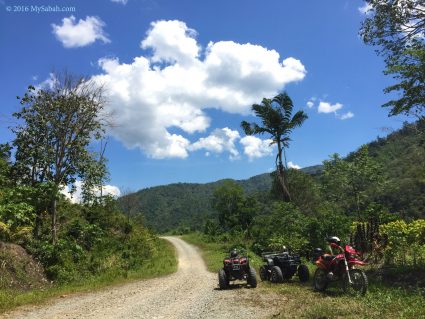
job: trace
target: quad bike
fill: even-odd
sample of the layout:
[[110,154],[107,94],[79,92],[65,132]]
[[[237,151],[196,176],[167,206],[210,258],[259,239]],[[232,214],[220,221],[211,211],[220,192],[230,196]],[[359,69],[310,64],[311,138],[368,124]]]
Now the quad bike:
[[320,248],[316,248],[314,252],[315,257],[314,257],[317,268],[314,275],[313,282],[313,286],[316,291],[325,291],[330,282],[342,281],[344,292],[355,295],[363,295],[366,293],[368,285],[368,280],[364,271],[354,267],[358,266],[363,266],[367,264],[359,259],[362,254],[349,245],[341,246],[341,242],[339,238],[334,236],[335,237],[328,237],[326,241],[330,244],[331,250],[335,249],[340,252],[336,255],[323,254],[323,252]]
[[219,285],[220,289],[225,289],[229,287],[230,281],[241,280],[246,280],[248,285],[252,288],[256,288],[257,284],[256,273],[254,268],[249,265],[249,258],[246,256],[239,256],[232,250],[231,256],[224,259],[223,264],[223,268],[219,270],[218,275]]
[[300,281],[304,282],[308,281],[310,276],[309,271],[307,266],[301,263],[300,256],[296,254],[288,252],[285,247],[284,252],[277,252],[263,253],[262,257],[265,264],[260,267],[260,277],[262,281],[267,281],[269,280],[273,283],[281,283],[285,280],[289,280],[297,273]]

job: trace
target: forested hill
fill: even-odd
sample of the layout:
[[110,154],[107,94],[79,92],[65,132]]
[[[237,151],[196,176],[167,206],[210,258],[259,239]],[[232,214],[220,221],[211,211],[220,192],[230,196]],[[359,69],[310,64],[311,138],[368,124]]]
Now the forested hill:
[[[379,194],[379,202],[392,212],[396,212],[405,218],[423,218],[424,214],[425,200],[425,154],[424,133],[419,133],[418,129],[424,131],[424,123],[420,123],[415,126],[406,124],[403,128],[390,134],[384,138],[380,138],[368,144],[369,155],[375,159],[386,176],[386,180],[383,191]],[[120,198],[120,204],[125,211],[133,215],[142,213],[146,224],[155,230],[161,232],[182,228],[202,229],[207,218],[215,214],[211,206],[211,201],[214,189],[225,181],[221,180],[216,182],[204,184],[181,183],[155,187],[144,189],[132,194]],[[268,172],[245,180],[235,181],[248,193],[268,192],[271,187],[272,180]],[[311,175],[319,175],[323,169],[322,164],[310,167],[303,168],[302,171]],[[358,152],[355,151],[347,156],[348,162]],[[291,192],[297,192],[294,188]],[[320,183],[320,178],[316,180]]]
[[[402,129],[396,131],[383,138],[378,138],[374,141],[368,144],[369,155],[372,157],[383,167],[386,180],[379,202],[391,212],[397,212],[402,218],[406,219],[425,218],[425,119],[412,124],[405,123]],[[348,161],[357,153],[353,152],[346,157]]]
[[[149,188],[127,195],[119,199],[120,204],[123,209],[133,215],[138,214],[142,212],[147,225],[160,232],[187,227],[198,229],[202,229],[206,219],[214,214],[211,204],[211,199],[215,188],[223,183],[226,180],[220,180],[215,182],[203,184],[191,183],[179,183]],[[267,192],[271,189],[272,179],[269,173],[264,173],[245,180],[237,180],[236,182],[241,185],[245,192],[249,193],[265,191]],[[323,166],[317,165],[301,169],[310,174],[319,174]]]

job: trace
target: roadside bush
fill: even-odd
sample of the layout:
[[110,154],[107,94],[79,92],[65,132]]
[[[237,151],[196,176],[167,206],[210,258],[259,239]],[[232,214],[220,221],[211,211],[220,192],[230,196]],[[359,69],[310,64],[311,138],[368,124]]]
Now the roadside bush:
[[386,238],[387,244],[384,252],[386,264],[392,264],[411,265],[415,266],[420,265],[425,265],[425,219],[419,219],[408,223],[402,220],[399,220],[382,225],[379,228],[380,233]]

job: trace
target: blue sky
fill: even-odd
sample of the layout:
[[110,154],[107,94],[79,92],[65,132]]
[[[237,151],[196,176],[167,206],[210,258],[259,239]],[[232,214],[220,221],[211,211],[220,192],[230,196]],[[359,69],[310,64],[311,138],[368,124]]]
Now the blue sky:
[[[241,120],[254,121],[250,106],[285,89],[293,100],[296,110],[303,110],[310,116],[302,127],[295,130],[287,154],[291,164],[303,167],[318,164],[335,152],[345,155],[365,143],[385,134],[383,127],[398,129],[405,119],[401,117],[389,118],[380,106],[390,98],[381,91],[392,82],[382,74],[384,64],[371,47],[365,46],[357,34],[364,15],[359,10],[365,3],[353,0],[305,1],[272,0],[264,2],[249,0],[219,1],[172,0],[84,1],[54,1],[39,3],[37,10],[33,1],[16,1],[0,0],[0,144],[14,139],[7,127],[13,124],[12,113],[20,108],[15,95],[22,95],[29,84],[48,85],[51,71],[66,69],[75,74],[91,77],[108,88],[108,108],[114,115],[116,127],[109,130],[107,154],[112,184],[126,191],[175,182],[209,182],[224,178],[244,179],[270,170],[274,164],[275,150],[268,145],[267,136],[247,139],[240,128]],[[64,12],[52,12],[58,8]]]

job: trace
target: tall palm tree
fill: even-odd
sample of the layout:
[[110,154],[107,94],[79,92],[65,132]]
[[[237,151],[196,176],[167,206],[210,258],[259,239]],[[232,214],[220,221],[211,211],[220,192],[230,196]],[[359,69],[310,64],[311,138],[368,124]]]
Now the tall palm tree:
[[[286,161],[285,148],[288,148],[291,140],[289,137],[292,131],[296,127],[301,126],[308,117],[303,111],[298,111],[292,117],[293,103],[287,93],[280,93],[272,99],[263,98],[261,104],[253,104],[252,109],[257,116],[261,119],[262,127],[255,123],[249,123],[242,120],[241,125],[246,135],[263,134],[268,133],[272,140],[272,144],[277,144],[278,152],[276,159],[276,171],[282,190],[283,200],[290,202],[291,198],[285,178]],[[283,164],[283,158],[285,161],[285,167]]]

